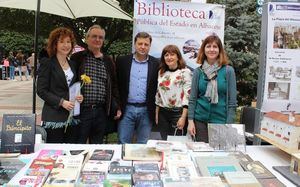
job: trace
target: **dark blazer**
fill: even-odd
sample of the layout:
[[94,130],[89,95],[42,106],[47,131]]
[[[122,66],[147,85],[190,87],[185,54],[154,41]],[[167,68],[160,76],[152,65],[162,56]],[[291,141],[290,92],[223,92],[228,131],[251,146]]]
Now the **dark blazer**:
[[[107,90],[106,97],[106,114],[109,116],[115,116],[117,108],[118,110],[119,108],[119,93],[117,88],[117,84],[115,72],[115,66],[111,58],[107,56],[104,55],[103,58],[104,63],[107,73],[107,81],[106,86]],[[80,75],[84,74],[84,65],[85,59],[89,53],[93,55],[89,50],[85,50],[76,53],[71,56],[71,59],[73,63],[74,63],[77,70],[78,79],[80,79]],[[84,93],[83,91],[83,95],[84,97]]]
[[[133,56],[133,54],[125,56],[119,57],[118,57],[116,61],[116,66],[117,78],[119,90],[122,113],[124,114],[125,113],[125,109],[127,102],[129,91],[130,74]],[[159,66],[159,60],[151,56],[149,56],[148,67],[147,86],[146,101],[150,119],[154,121],[155,115],[155,98],[157,87],[157,82]]]
[[[69,100],[69,88],[63,70],[60,65],[55,55],[54,57],[49,58],[45,58],[41,61],[38,73],[37,86],[37,93],[41,99],[45,100],[42,112],[42,121],[53,122],[64,122],[68,120],[69,112],[60,105],[59,106],[61,99]],[[74,74],[73,78],[70,85],[74,84],[78,80],[76,71],[73,65],[69,61],[69,64]]]

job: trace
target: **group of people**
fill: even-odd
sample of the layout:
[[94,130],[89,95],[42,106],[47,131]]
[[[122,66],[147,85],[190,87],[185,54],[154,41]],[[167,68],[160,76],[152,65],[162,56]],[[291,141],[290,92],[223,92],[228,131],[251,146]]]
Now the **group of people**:
[[[101,52],[105,37],[105,30],[98,25],[94,25],[87,31],[85,40],[87,45],[86,49],[71,55],[75,42],[74,36],[71,30],[61,27],[56,29],[51,32],[48,39],[47,50],[49,57],[42,60],[39,68],[37,84],[37,93],[45,101],[42,113],[43,127],[47,130],[47,143],[81,143],[102,144],[105,133],[111,124],[110,120],[116,120],[118,124],[118,137],[119,143],[132,143],[134,136],[136,143],[146,143],[150,136],[153,125],[157,125],[163,140],[169,135],[174,135],[174,132],[187,131],[199,141],[208,141],[207,123],[233,123],[235,118],[236,100],[236,83],[234,69],[228,65],[228,61],[220,39],[216,35],[208,36],[203,42],[198,54],[197,61],[199,65],[193,72],[186,66],[181,53],[176,45],[168,45],[163,48],[160,60],[149,55],[152,41],[152,36],[145,32],[138,33],[134,39],[134,53],[118,57],[115,61]],[[91,80],[91,84],[82,84],[81,93],[76,96],[76,100],[80,103],[80,115],[69,120],[70,114],[74,107],[74,101],[69,101],[69,87],[80,80],[81,75],[87,75]]]
[[8,56],[3,58],[3,67],[5,68],[6,76],[4,79],[9,80],[16,80],[15,77],[15,72],[17,67],[20,79],[18,80],[22,81],[23,80],[22,75],[24,73],[26,80],[29,80],[29,75],[30,73],[32,77],[33,76],[34,58],[34,52],[30,57],[26,58],[26,56],[21,52],[23,51],[19,51],[15,54],[11,51]]

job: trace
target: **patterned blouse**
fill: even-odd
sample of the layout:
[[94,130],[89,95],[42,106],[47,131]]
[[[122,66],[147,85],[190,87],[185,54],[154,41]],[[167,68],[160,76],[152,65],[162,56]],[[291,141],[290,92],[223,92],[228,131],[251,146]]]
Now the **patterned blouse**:
[[158,79],[158,86],[156,96],[156,102],[155,100],[156,105],[162,107],[166,108],[170,108],[188,106],[189,99],[191,87],[192,73],[189,68],[186,68],[182,69],[178,69],[174,71],[169,71],[171,70],[164,72],[161,76],[159,72]]

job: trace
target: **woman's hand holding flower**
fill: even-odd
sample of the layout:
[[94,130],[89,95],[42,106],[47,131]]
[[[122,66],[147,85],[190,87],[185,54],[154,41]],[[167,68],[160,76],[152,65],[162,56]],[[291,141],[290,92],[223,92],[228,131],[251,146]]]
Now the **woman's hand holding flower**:
[[69,111],[71,111],[74,107],[75,106],[74,103],[66,100],[64,100],[62,104],[62,107]]

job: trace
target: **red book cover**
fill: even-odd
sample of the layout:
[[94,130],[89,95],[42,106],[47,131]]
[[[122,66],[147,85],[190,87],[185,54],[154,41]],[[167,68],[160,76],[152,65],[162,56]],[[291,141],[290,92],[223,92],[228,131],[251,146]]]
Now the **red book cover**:
[[30,168],[35,169],[47,169],[52,170],[54,166],[55,161],[54,160],[50,160],[49,158],[49,160],[39,159],[34,159],[31,165],[30,164]]

